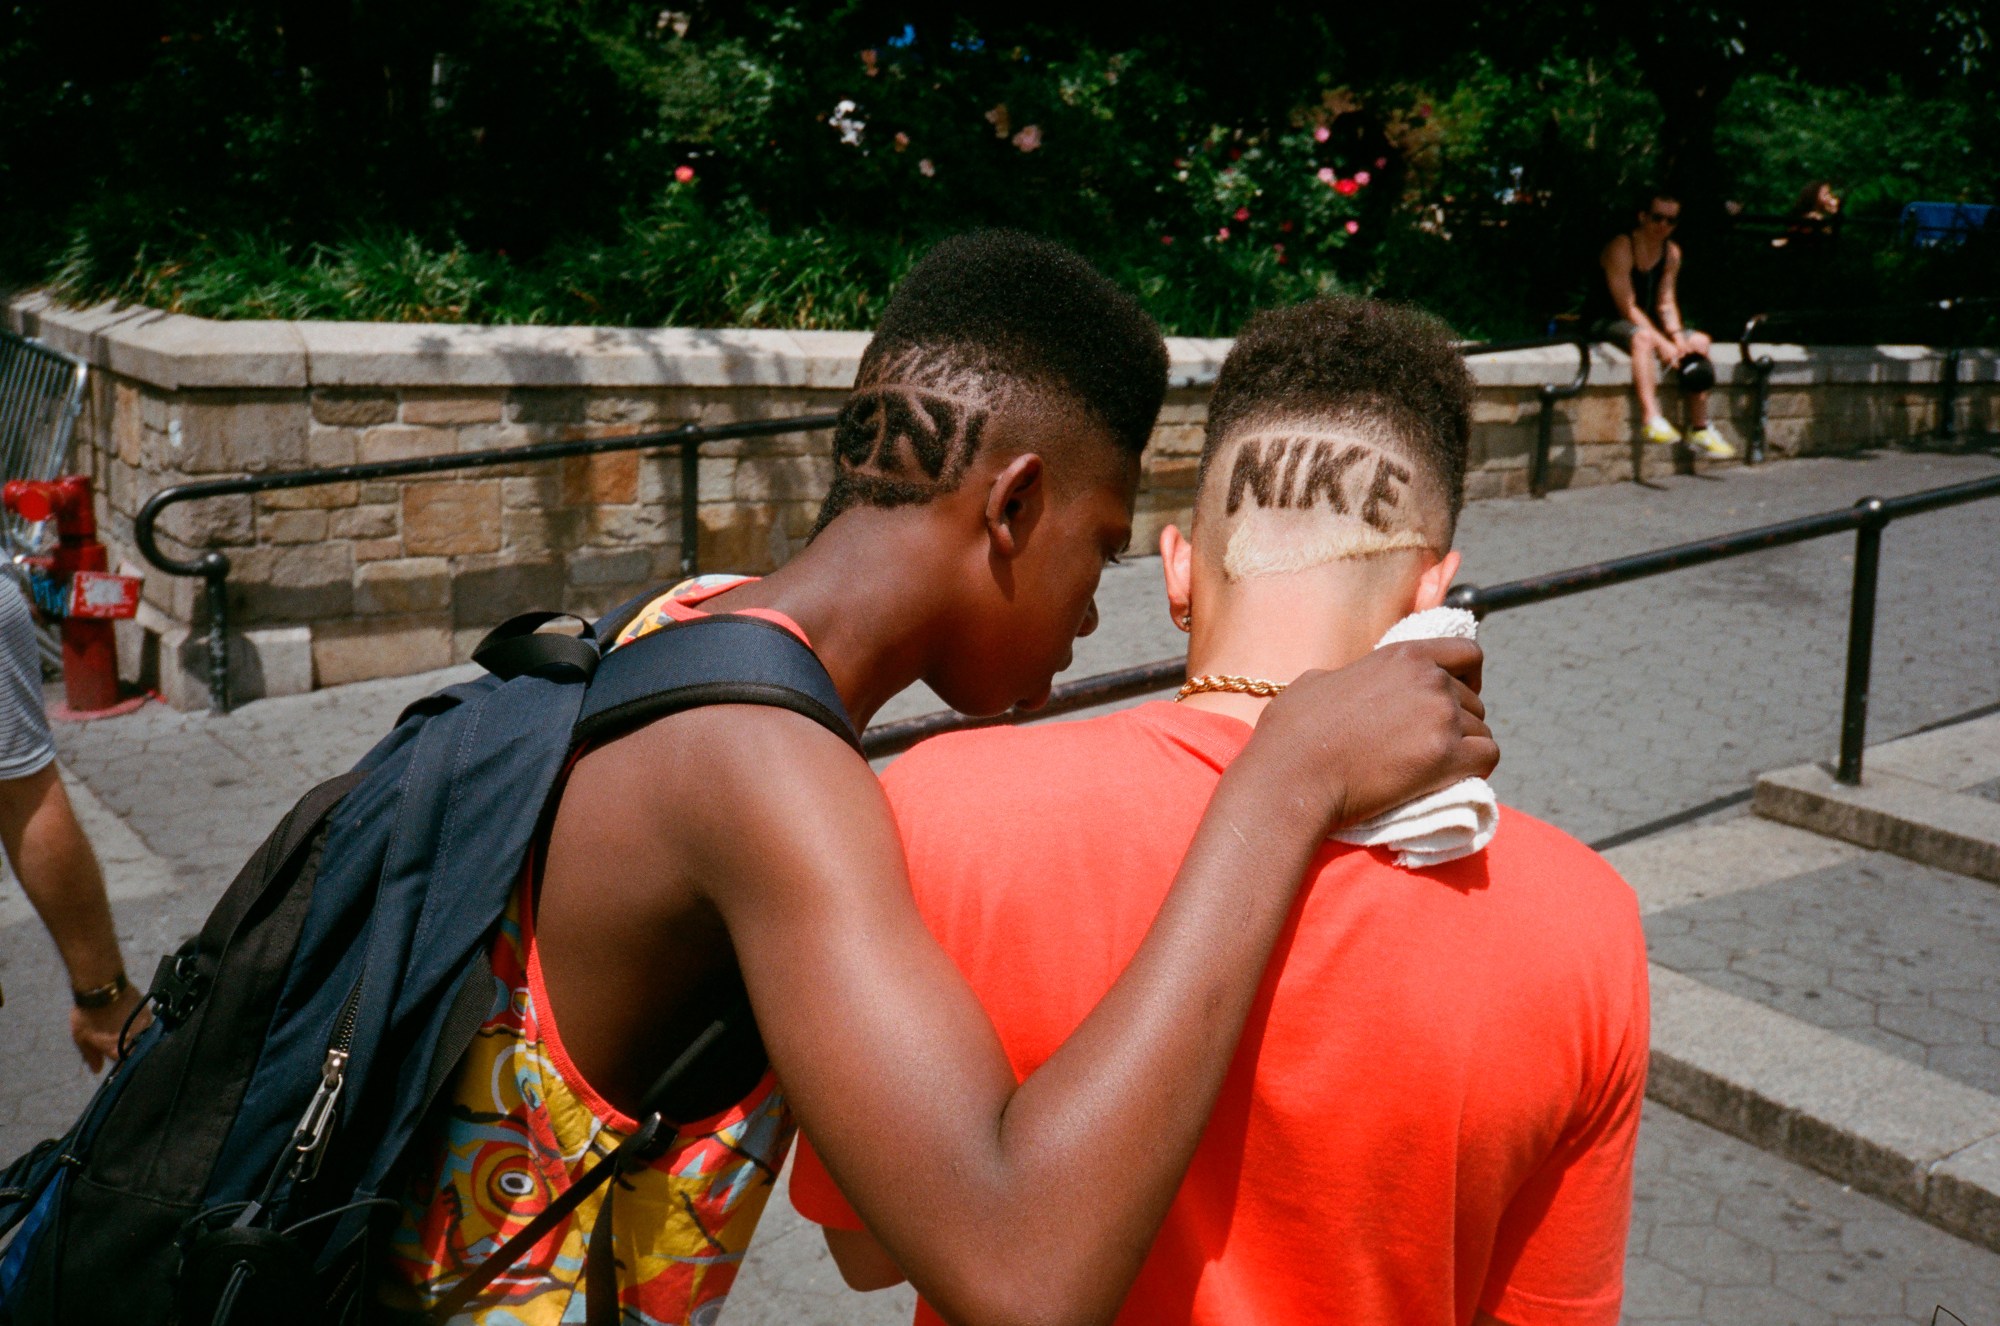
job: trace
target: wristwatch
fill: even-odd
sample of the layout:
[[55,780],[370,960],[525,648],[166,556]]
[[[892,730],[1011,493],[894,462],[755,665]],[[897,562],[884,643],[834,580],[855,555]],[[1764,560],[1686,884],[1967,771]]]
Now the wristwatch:
[[76,1008],[84,1010],[97,1010],[113,1006],[130,987],[126,974],[120,971],[112,981],[93,988],[73,991],[73,998]]

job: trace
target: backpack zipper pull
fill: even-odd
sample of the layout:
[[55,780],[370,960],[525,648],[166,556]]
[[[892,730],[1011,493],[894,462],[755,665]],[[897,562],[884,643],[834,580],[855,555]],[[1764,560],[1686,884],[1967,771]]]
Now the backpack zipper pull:
[[294,1134],[295,1156],[292,1167],[292,1177],[298,1182],[307,1182],[316,1176],[332,1134],[332,1127],[344,1083],[345,1069],[349,1056],[345,1049],[330,1047],[322,1067],[322,1079]]

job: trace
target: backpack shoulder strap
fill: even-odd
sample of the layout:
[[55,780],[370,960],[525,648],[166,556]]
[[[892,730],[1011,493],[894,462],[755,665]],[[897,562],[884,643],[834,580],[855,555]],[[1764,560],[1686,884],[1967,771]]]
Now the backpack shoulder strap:
[[668,714],[713,704],[758,704],[788,709],[816,721],[860,752],[859,739],[830,677],[814,652],[788,630],[761,618],[719,614],[669,625],[605,654],[588,688],[571,740],[575,747]]

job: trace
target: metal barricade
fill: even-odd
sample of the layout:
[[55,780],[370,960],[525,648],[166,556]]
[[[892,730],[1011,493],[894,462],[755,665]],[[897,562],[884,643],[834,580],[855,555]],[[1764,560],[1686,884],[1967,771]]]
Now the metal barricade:
[[[31,339],[0,328],[0,480],[51,480],[63,473],[76,418],[80,413],[88,368],[83,361]],[[10,510],[0,510],[0,564],[25,594],[27,582],[15,559],[36,550],[37,526]],[[36,635],[44,667],[58,667],[61,659],[61,645],[52,630],[38,625]]]
[[[80,412],[87,373],[85,362],[9,331],[0,330],[0,478],[7,480],[51,480],[62,474],[75,421]],[[34,526],[11,512],[0,518],[0,542],[9,556],[31,551]]]

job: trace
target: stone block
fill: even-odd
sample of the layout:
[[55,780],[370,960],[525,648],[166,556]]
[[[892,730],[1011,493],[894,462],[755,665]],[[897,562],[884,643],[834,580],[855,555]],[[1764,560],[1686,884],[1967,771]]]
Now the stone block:
[[277,545],[316,543],[326,539],[328,531],[328,516],[325,510],[270,510],[260,513],[257,524],[260,542]]
[[323,687],[386,677],[407,675],[448,666],[454,659],[450,619],[440,613],[398,617],[374,617],[322,622],[315,627],[312,649],[316,682]]
[[1143,490],[1151,492],[1165,490],[1181,493],[1193,491],[1196,486],[1200,466],[1198,456],[1150,456],[1145,463],[1142,484]]
[[458,627],[491,626],[523,612],[557,607],[562,599],[565,577],[561,562],[553,560],[527,560],[505,555],[456,558],[452,563],[452,624]]
[[495,552],[501,547],[500,480],[452,481],[409,486],[402,494],[402,528],[404,545],[411,555],[453,555]]
[[616,391],[591,396],[586,403],[586,420],[593,423],[645,425],[652,429],[662,428],[694,418],[696,413],[677,392],[655,390],[651,391]]
[[152,389],[142,388],[139,398],[141,420],[146,430],[164,433],[169,426],[171,415],[168,396]]
[[561,462],[561,500],[566,505],[629,504],[638,499],[640,459],[638,452],[616,452],[589,456],[567,458]]
[[[182,503],[169,507],[159,520],[158,529],[172,539],[191,548],[203,548],[221,544],[239,544],[253,541],[255,525],[254,504],[251,495],[239,494]],[[129,514],[136,514],[136,507]]]
[[1495,389],[1482,389],[1474,395],[1471,418],[1474,424],[1489,424],[1512,425],[1530,416],[1534,409],[1533,398],[1524,393]]
[[536,472],[502,480],[502,492],[503,508],[510,511],[554,508],[562,504],[563,485],[562,476],[539,466]]
[[270,490],[258,495],[259,506],[264,510],[329,510],[353,506],[359,501],[359,484],[351,482],[316,485],[290,489]]
[[396,392],[363,388],[319,388],[312,393],[311,408],[312,417],[317,423],[346,427],[364,427],[395,422],[398,412],[398,402]]
[[251,629],[230,637],[230,695],[232,703],[307,693],[313,689],[312,627],[303,625]]
[[135,385],[117,380],[113,385],[112,419],[111,423],[112,449],[120,461],[129,466],[138,466],[143,462],[145,434],[139,390]]
[[699,531],[699,561],[703,572],[732,572],[758,574],[774,569],[781,556],[773,547],[774,534],[781,544],[785,537],[780,521],[780,511],[768,504],[702,506],[698,511]]
[[581,549],[570,556],[567,563],[567,579],[571,586],[594,586],[619,585],[646,581],[651,572],[652,556],[648,550],[635,548],[621,550]]
[[1853,788],[1842,784],[1820,765],[1803,765],[1762,775],[1755,785],[1753,807],[1759,815],[1959,874],[2000,883],[2000,802],[1954,792],[1881,770],[1868,770],[1864,755],[1862,785]]
[[510,554],[533,555],[565,552],[583,543],[588,533],[588,509],[553,507],[502,511],[501,517],[502,549]]
[[168,467],[192,475],[238,472],[261,472],[303,467],[307,463],[308,411],[303,397],[297,392],[203,391],[186,393],[169,425]]
[[681,494],[680,470],[678,457],[672,456],[641,456],[638,501],[644,504],[659,505],[679,502]]
[[[1558,404],[1558,418],[1566,420],[1575,438],[1581,442],[1623,443],[1629,441],[1638,425],[1636,397],[1626,390],[1588,390],[1580,396]],[[1539,404],[1524,409],[1521,419],[1533,427],[1539,413]]]
[[400,502],[404,485],[391,481],[363,482],[360,490],[359,502],[366,503]]
[[340,539],[373,540],[392,538],[398,531],[399,507],[391,504],[370,504],[330,512],[329,537]]
[[347,616],[352,610],[353,553],[349,544],[334,541],[283,546],[255,546],[232,555],[232,572],[229,580],[232,620],[245,626],[297,622],[316,622]]
[[452,453],[457,448],[457,434],[450,429],[390,424],[367,429],[361,436],[358,452],[360,461],[368,463],[406,460]]
[[779,501],[816,503],[823,500],[832,482],[834,466],[830,456],[793,456],[789,457],[764,457],[737,461],[733,482],[733,497],[739,501]]
[[732,458],[722,458],[705,455],[699,461],[697,492],[698,501],[705,503],[731,501],[734,497],[734,477],[737,461]]
[[450,606],[452,592],[449,563],[443,557],[415,557],[371,562],[357,567],[354,600],[355,612],[366,615],[405,615],[429,612],[442,612]]
[[671,512],[655,507],[630,505],[578,508],[585,516],[584,541],[599,545],[650,543],[678,537],[679,513],[677,508]]
[[497,423],[503,419],[506,393],[501,390],[440,392],[413,388],[403,391],[400,419],[403,423],[415,425],[463,425]]
[[318,468],[355,464],[358,459],[359,432],[348,429],[313,425],[308,434],[308,460],[311,467]]
[[403,546],[400,538],[386,537],[377,539],[357,539],[352,545],[354,560],[359,563],[399,557],[403,555]]
[[506,415],[511,422],[533,424],[582,424],[588,420],[588,394],[577,390],[524,388],[509,392]]
[[1204,428],[1198,425],[1157,426],[1148,439],[1148,453],[1172,455],[1199,455],[1204,446],[1205,436]]

